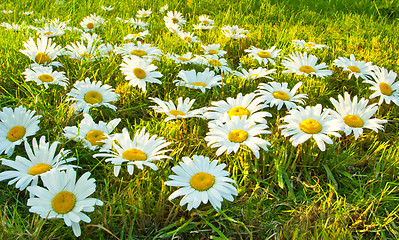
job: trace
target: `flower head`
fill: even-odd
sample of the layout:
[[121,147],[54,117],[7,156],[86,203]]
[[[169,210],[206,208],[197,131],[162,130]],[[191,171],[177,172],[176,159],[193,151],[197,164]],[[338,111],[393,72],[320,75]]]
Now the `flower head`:
[[296,103],[305,104],[304,98],[308,98],[306,94],[299,94],[295,95],[297,90],[302,84],[302,82],[298,82],[293,88],[292,90],[288,89],[288,83],[268,82],[270,83],[260,83],[258,86],[257,94],[261,100],[265,101],[267,105],[270,104],[270,107],[277,106],[277,110],[281,109],[284,104],[288,110],[297,108]]
[[316,65],[317,63],[318,58],[317,57],[313,55],[309,55],[309,57],[308,58],[306,51],[302,56],[302,53],[298,52],[294,52],[296,53],[289,54],[289,58],[285,57],[282,63],[282,64],[288,69],[283,71],[283,73],[295,73],[299,75],[312,76],[320,77],[323,78],[326,76],[332,75],[332,71],[330,70],[324,70],[328,66],[324,63],[323,63]]

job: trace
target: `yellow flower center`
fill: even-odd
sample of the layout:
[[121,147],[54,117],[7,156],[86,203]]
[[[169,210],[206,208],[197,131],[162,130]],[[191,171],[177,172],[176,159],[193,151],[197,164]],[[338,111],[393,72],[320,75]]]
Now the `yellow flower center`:
[[94,27],[94,23],[90,22],[88,23],[87,23],[86,27],[89,29],[93,29]]
[[89,59],[93,57],[93,55],[88,53],[89,52],[84,52],[86,53],[81,54],[81,58],[82,57]]
[[208,25],[209,23],[209,21],[205,20],[203,20],[202,23]]
[[213,49],[210,49],[208,52],[211,54],[218,54],[218,51]]
[[[141,36],[138,32],[137,34],[133,34],[133,38],[137,38]],[[134,51],[134,50],[133,49],[133,51]],[[134,55],[135,55],[135,54],[134,53]]]
[[101,103],[102,101],[102,96],[99,92],[95,91],[90,91],[85,94],[84,99],[87,103],[94,104]]
[[354,66],[349,66],[348,69],[349,69],[353,72],[358,73],[360,73],[360,69],[358,67]]
[[183,112],[178,110],[170,110],[169,113],[175,116],[180,116],[178,115],[182,116],[184,116],[187,115]]
[[271,58],[271,54],[268,52],[264,51],[260,51],[256,54],[260,57],[263,58]]
[[71,211],[74,207],[76,203],[76,198],[74,194],[68,191],[61,191],[55,196],[53,198],[51,202],[53,210],[57,213],[60,214],[65,214]]
[[284,101],[289,101],[290,99],[289,95],[286,93],[282,91],[277,91],[273,92],[273,94],[274,98],[283,100]]
[[237,143],[241,143],[248,139],[248,133],[246,131],[239,129],[235,130],[234,130],[229,133],[228,138],[231,142]]
[[256,74],[252,74],[247,77],[251,78],[255,78],[254,79],[258,77],[260,75]]
[[313,48],[316,46],[315,44],[311,43],[306,43],[305,42],[304,47]]
[[187,36],[183,38],[185,39],[184,40],[187,42],[191,42],[192,40],[193,39]]
[[25,127],[21,126],[13,126],[9,131],[7,137],[10,142],[14,142],[23,138],[25,134],[26,130]]
[[301,122],[299,126],[302,131],[309,134],[315,134],[319,133],[322,129],[322,127],[320,123],[317,120],[313,119],[306,119]]
[[50,31],[51,32],[45,32],[44,35],[52,35],[54,33]]
[[187,62],[188,61],[190,61],[190,59],[182,57],[179,57],[176,59]]
[[392,89],[390,85],[386,83],[382,82],[379,85],[380,90],[382,94],[389,96],[392,94]]
[[105,133],[99,130],[90,130],[92,131],[88,132],[85,138],[87,140],[91,143],[92,146],[101,146],[105,143],[100,141],[107,139],[106,138]]
[[123,151],[122,157],[127,160],[132,161],[143,161],[147,159],[147,154],[142,151],[141,150],[132,148],[133,149],[129,149],[124,152]]
[[190,180],[190,186],[196,190],[199,191],[206,191],[212,187],[214,185],[215,181],[215,177],[212,175],[208,173],[202,172],[200,172],[193,175]]
[[143,69],[139,68],[134,68],[133,70],[133,74],[136,75],[134,76],[140,79],[144,79],[146,77],[146,73]]
[[203,82],[194,82],[189,85],[198,86],[206,87],[208,85]]
[[208,62],[210,65],[218,67],[222,66],[222,64],[220,63],[221,62],[215,59],[210,59]]
[[34,166],[29,169],[28,174],[33,175],[38,175],[44,173],[48,171],[52,168],[49,164],[44,163],[40,163]]
[[52,62],[51,61],[51,57],[46,54],[46,53],[41,52],[37,54],[35,58],[35,61],[39,64],[43,64]]
[[313,72],[315,72],[315,70],[310,66],[301,66],[299,69],[299,71],[309,74]]
[[146,51],[137,49],[136,50],[132,50],[130,53],[133,55],[135,55],[141,57],[147,55]]
[[50,75],[48,74],[42,74],[38,76],[38,79],[42,81],[43,82],[51,82],[55,79]]
[[239,106],[235,107],[234,107],[228,111],[228,116],[229,114],[230,118],[233,116],[239,116],[241,119],[241,116],[246,115],[248,118],[250,114],[250,113],[247,108]]
[[363,127],[364,123],[362,119],[359,117],[355,115],[348,115],[344,117],[343,120],[347,126],[354,128],[359,128]]
[[144,17],[147,17],[149,15],[145,13],[141,15]]
[[173,18],[171,19],[174,24],[176,24],[180,21],[176,18]]

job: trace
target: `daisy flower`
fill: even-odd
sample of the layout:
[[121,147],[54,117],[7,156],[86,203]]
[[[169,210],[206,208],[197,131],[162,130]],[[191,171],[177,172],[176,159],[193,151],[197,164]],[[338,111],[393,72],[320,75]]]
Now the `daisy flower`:
[[313,42],[307,42],[303,40],[293,40],[293,45],[301,49],[311,50],[312,49],[321,49],[325,48],[328,49],[328,46],[326,45],[321,44],[317,44]]
[[133,140],[131,140],[128,130],[124,128],[121,133],[117,133],[113,138],[113,151],[109,153],[104,153],[94,154],[93,157],[107,157],[105,161],[114,164],[114,175],[118,176],[123,163],[127,162],[127,169],[129,174],[132,175],[134,171],[134,164],[138,169],[143,169],[143,166],[147,166],[156,171],[159,168],[152,162],[164,159],[170,159],[172,158],[163,154],[171,150],[161,150],[164,148],[171,144],[171,143],[165,141],[163,137],[159,137],[156,135],[150,136],[150,134],[145,132],[145,128],[135,133]]
[[200,15],[199,18],[199,22],[200,20],[201,24],[207,25],[211,25],[214,24],[214,20],[211,20],[209,16],[207,15]]
[[138,12],[136,16],[136,17],[141,18],[145,18],[149,17],[152,13],[151,8],[147,10],[144,9],[138,10]]
[[204,139],[209,143],[206,144],[212,148],[218,148],[215,155],[219,156],[226,151],[228,155],[232,152],[236,153],[242,145],[247,146],[254,154],[256,158],[260,157],[259,149],[268,150],[267,146],[271,144],[267,141],[263,139],[255,136],[262,134],[270,134],[270,132],[266,130],[269,127],[265,124],[257,124],[255,125],[252,121],[248,121],[246,115],[240,116],[233,116],[229,120],[224,123],[216,122],[209,122],[208,127],[209,127],[209,131]]
[[282,63],[287,70],[284,70],[283,73],[295,73],[299,75],[312,76],[320,77],[323,78],[326,76],[332,75],[333,71],[324,69],[324,68],[329,67],[324,63],[323,63],[316,65],[318,59],[316,56],[312,55],[307,56],[307,52],[306,51],[303,55],[299,52],[294,52],[296,53],[289,54],[289,58],[285,57],[282,61]]
[[200,89],[204,94],[207,88],[208,89],[209,89],[215,86],[220,86],[221,84],[221,79],[222,79],[220,75],[215,75],[215,71],[210,71],[207,67],[204,72],[198,72],[198,73],[194,70],[187,71],[183,70],[180,71],[177,76],[180,80],[179,79],[174,81],[177,87],[178,86],[184,86],[195,89]]
[[[56,156],[56,150],[59,142],[55,142],[50,145],[48,142],[45,142],[45,137],[43,136],[39,139],[39,145],[34,137],[32,141],[32,149],[27,141],[25,141],[25,149],[29,159],[17,155],[15,161],[2,159],[2,164],[17,170],[12,172],[11,170],[0,173],[0,181],[11,179],[8,184],[11,185],[16,183],[15,187],[22,191],[30,184],[33,186],[37,186],[39,175],[40,177],[52,170],[59,170],[64,169],[69,162],[77,160],[74,158],[65,158],[71,151],[61,149]],[[68,165],[75,167],[74,165]]]
[[101,6],[101,9],[105,11],[112,11],[114,9],[111,5],[107,7],[105,6]]
[[352,102],[349,93],[345,92],[344,99],[340,94],[338,97],[338,101],[332,98],[330,100],[334,106],[337,112],[331,110],[331,115],[339,119],[342,128],[346,135],[349,135],[353,132],[356,140],[363,132],[363,128],[368,128],[376,132],[379,130],[383,130],[382,124],[387,122],[386,120],[374,119],[370,119],[378,109],[377,103],[367,106],[369,101],[363,98],[361,98],[359,102],[357,96],[354,97]]
[[38,186],[31,186],[27,188],[30,193],[36,196],[28,199],[27,204],[30,207],[29,212],[39,214],[41,218],[48,219],[58,218],[59,219],[63,219],[67,226],[71,226],[75,236],[78,237],[81,235],[81,231],[79,222],[82,221],[90,224],[91,220],[84,212],[94,212],[94,205],[102,206],[103,202],[95,198],[87,198],[96,191],[95,179],[91,178],[89,180],[90,172],[85,172],[76,182],[76,171],[72,168],[67,168],[67,171],[52,171],[46,174],[41,177],[43,184],[45,188]]
[[109,58],[113,56],[114,56],[115,52],[117,48],[117,45],[113,45],[109,43],[105,43],[107,44],[102,44],[98,46],[98,49],[97,49],[99,53],[102,57]]
[[385,103],[390,104],[391,101],[398,105],[399,105],[399,82],[395,81],[397,73],[393,72],[392,70],[388,72],[388,70],[384,68],[377,67],[373,68],[372,77],[375,81],[369,80],[363,81],[372,85],[373,86],[369,88],[376,91],[369,97],[371,99],[380,96],[379,103],[380,106],[385,100]]
[[169,55],[165,56],[171,59],[177,64],[187,64],[192,63],[192,53],[190,52],[187,53],[182,55],[174,54],[167,54]]
[[246,34],[248,33],[248,30],[242,29],[237,26],[238,25],[231,26],[227,25],[221,28],[222,34],[229,38],[235,39],[236,40],[244,38],[246,38]]
[[96,28],[98,28],[104,25],[107,22],[100,16],[98,16],[94,13],[84,18],[80,23],[84,31],[92,31]]
[[240,78],[251,80],[254,80],[260,78],[267,78],[271,80],[273,80],[273,78],[267,75],[271,74],[275,74],[276,69],[271,69],[269,70],[265,68],[260,67],[256,69],[249,69],[248,71],[244,69],[241,69],[242,72],[235,71],[234,74]]
[[186,22],[186,21],[180,12],[176,11],[168,11],[167,16],[164,17],[164,21],[166,22],[170,22],[174,24],[176,24],[180,26],[184,25]]
[[92,117],[88,114],[83,114],[84,118],[80,123],[78,127],[74,126],[70,127],[65,127],[63,135],[67,138],[71,139],[75,141],[82,141],[84,146],[92,150],[96,150],[97,148],[101,148],[101,150],[107,150],[112,147],[112,143],[107,136],[112,137],[112,133],[122,119],[113,119],[108,123],[101,121],[98,122],[98,124],[93,121]]
[[221,202],[225,199],[229,201],[234,201],[233,196],[238,196],[237,189],[234,187],[235,181],[228,177],[229,175],[228,171],[223,170],[227,165],[223,163],[218,166],[218,160],[209,161],[211,160],[209,158],[201,155],[195,155],[191,158],[187,157],[183,157],[183,162],[180,162],[178,166],[173,166],[172,171],[177,175],[170,175],[169,180],[165,182],[165,186],[182,187],[169,195],[169,200],[175,199],[177,197],[184,196],[180,202],[181,206],[188,204],[187,209],[189,210],[198,208],[201,203],[207,204],[209,200],[213,208],[218,212],[221,207]]
[[74,87],[67,95],[70,97],[65,101],[75,101],[71,107],[75,109],[75,111],[79,112],[83,111],[83,113],[89,113],[90,108],[104,106],[110,108],[115,111],[117,108],[113,105],[109,103],[118,100],[119,94],[116,94],[110,85],[104,84],[103,86],[101,81],[96,82],[96,81],[91,82],[89,78],[87,78],[83,81],[79,81],[75,82]]
[[61,22],[57,24],[53,22],[49,22],[51,23],[46,23],[44,27],[42,28],[35,28],[35,31],[36,29],[38,35],[50,37],[61,36],[65,33],[66,25],[67,23],[65,22]]
[[181,31],[180,26],[181,25],[176,24],[171,21],[172,22],[165,22],[165,24],[168,29],[171,33],[176,34]]
[[13,110],[12,108],[4,107],[2,111],[0,111],[0,154],[5,153],[9,157],[11,156],[14,150],[15,146],[20,145],[23,141],[27,141],[27,137],[35,135],[38,130],[40,129],[38,125],[40,121],[41,115],[35,116],[34,117],[35,111],[27,110],[23,106],[19,106]]
[[221,72],[226,75],[227,75],[232,72],[232,70],[229,65],[226,59],[222,58],[220,58],[216,55],[205,55],[203,58],[202,64],[204,64],[207,66],[211,67],[217,72]]
[[35,13],[32,11],[27,11],[22,13],[22,14],[29,16]]
[[267,107],[267,104],[263,103],[262,99],[256,97],[254,93],[247,94],[243,96],[242,93],[239,93],[236,98],[227,97],[226,101],[222,100],[216,102],[212,102],[212,106],[207,108],[207,112],[203,114],[208,120],[226,122],[230,120],[233,116],[237,116],[241,118],[245,116],[247,121],[253,123],[257,122],[267,124],[265,117],[271,117],[272,115],[267,112],[261,112],[259,111]]
[[220,44],[213,44],[211,45],[201,45],[201,51],[203,51],[205,55],[216,55],[220,57],[224,56],[227,52],[223,50],[219,49],[220,48]]
[[53,71],[52,67],[36,66],[37,67],[32,67],[32,69],[27,69],[21,74],[25,77],[25,81],[33,81],[37,83],[37,85],[43,84],[46,89],[47,89],[49,84],[59,85],[64,87],[65,90],[68,84],[68,79],[65,75],[65,72],[63,72]]
[[135,56],[132,56],[123,58],[123,63],[120,64],[121,68],[120,69],[125,76],[125,80],[129,80],[129,85],[132,85],[133,87],[138,86],[144,93],[146,90],[146,83],[155,83],[159,84],[163,83],[159,80],[163,75],[158,71],[154,71],[158,68],[155,65],[151,64],[151,59],[143,59],[139,57]]
[[130,19],[125,21],[125,22],[130,24],[132,27],[137,28],[144,30],[146,30],[148,25],[150,24],[148,23],[146,23],[141,20],[142,19],[136,19],[132,18]]
[[157,104],[159,105],[157,106],[149,106],[157,112],[160,113],[164,113],[169,116],[164,120],[166,122],[173,119],[185,118],[200,117],[202,113],[202,109],[198,109],[190,111],[191,108],[195,101],[195,99],[190,100],[190,98],[185,98],[184,101],[182,97],[178,97],[178,103],[177,108],[175,105],[172,100],[165,102],[157,98],[154,98],[150,97],[151,100]]
[[288,115],[281,119],[288,124],[278,127],[284,130],[281,132],[284,137],[291,137],[290,140],[294,147],[306,141],[310,138],[312,138],[316,141],[317,145],[321,151],[326,151],[325,143],[332,144],[333,142],[327,134],[329,134],[338,137],[342,136],[336,132],[340,130],[340,124],[338,120],[333,118],[329,115],[330,110],[324,110],[322,113],[322,106],[323,105],[319,104],[315,106],[308,106],[304,109],[302,106],[297,106],[297,109],[291,109],[288,113]]
[[288,89],[288,83],[268,82],[270,83],[260,83],[256,92],[260,99],[266,103],[266,104],[270,104],[270,107],[277,106],[277,110],[281,109],[284,104],[288,111],[289,110],[297,108],[296,103],[305,104],[305,102],[303,99],[307,98],[307,94],[299,94],[295,95],[297,91],[302,84],[302,82],[298,82],[292,89],[293,90]]
[[68,55],[70,58],[74,59],[83,60],[94,61],[96,60],[98,56],[97,49],[97,43],[100,41],[94,38],[84,38],[87,40],[87,44],[85,44],[82,39],[81,42],[71,43],[65,47],[64,55]]
[[9,23],[4,22],[0,24],[0,26],[4,27],[8,30],[20,31],[26,28],[24,22],[20,24],[13,23],[9,24]]
[[150,35],[149,31],[147,30],[137,33],[133,34],[128,34],[125,38],[124,36],[124,40],[135,41],[139,40],[139,39],[143,40],[145,37]]
[[164,6],[160,8],[159,12],[162,13],[167,10],[168,10],[168,4],[165,4]]
[[125,44],[121,47],[117,48],[117,52],[123,55],[124,56],[135,56],[146,59],[154,59],[158,60],[162,56],[162,52],[156,47],[151,47],[151,44],[143,44],[139,41],[138,40],[137,44],[133,43],[129,43]]
[[186,42],[191,48],[192,44],[192,43],[196,43],[200,42],[197,38],[197,36],[194,36],[194,33],[188,33],[181,31],[179,33],[178,31],[178,36]]
[[246,52],[261,64],[266,64],[269,62],[274,65],[276,64],[274,60],[272,59],[279,57],[279,52],[282,50],[278,49],[274,49],[277,47],[275,46],[274,46],[269,49],[265,50],[252,46],[248,49],[243,50]]
[[214,29],[214,26],[212,25],[206,25],[201,23],[199,24],[193,24],[194,31],[195,30],[207,30]]
[[22,53],[27,56],[38,65],[46,65],[59,67],[64,66],[60,62],[54,61],[57,56],[61,54],[61,47],[56,45],[56,43],[52,43],[52,39],[45,36],[43,36],[37,39],[37,46],[34,41],[33,38],[29,38],[29,40],[22,43],[26,49],[24,50],[18,50]]
[[372,62],[358,61],[357,62],[355,56],[351,53],[350,58],[350,59],[343,57],[337,57],[339,58],[334,60],[333,65],[344,68],[343,69],[343,71],[349,71],[350,73],[348,77],[349,80],[353,75],[357,78],[361,77],[361,78],[365,80],[369,79],[372,74],[372,70],[376,67],[372,65]]

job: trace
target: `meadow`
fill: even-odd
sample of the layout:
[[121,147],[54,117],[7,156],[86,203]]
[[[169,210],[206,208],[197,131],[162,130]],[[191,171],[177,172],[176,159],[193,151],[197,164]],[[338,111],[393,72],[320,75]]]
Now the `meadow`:
[[[58,142],[57,154],[61,148],[71,151],[68,156],[77,159],[69,163],[75,165],[78,178],[88,171],[95,180],[95,191],[89,196],[103,202],[87,213],[90,223],[80,221],[81,239],[399,239],[399,197],[398,193],[399,177],[399,106],[394,103],[379,102],[379,97],[369,98],[376,91],[362,78],[348,77],[348,72],[333,64],[335,59],[355,54],[356,60],[368,62],[394,72],[399,73],[399,2],[392,0],[325,0],[315,1],[311,0],[173,1],[92,0],[20,1],[3,0],[0,4],[0,23],[14,23],[24,26],[42,27],[54,19],[76,28],[50,39],[63,48],[82,39],[82,20],[91,14],[99,15],[107,22],[86,32],[96,33],[103,43],[120,47],[132,40],[125,40],[126,35],[145,31],[124,21],[135,17],[140,9],[151,9],[153,13],[141,18],[150,34],[138,41],[158,48],[163,54],[151,61],[162,75],[158,80],[162,83],[147,82],[145,91],[139,87],[130,85],[120,64],[126,63],[121,54],[113,53],[93,59],[87,55],[81,59],[74,59],[64,53],[55,59],[64,65],[53,69],[65,72],[65,87],[54,84],[43,85],[29,80],[22,74],[34,62],[19,50],[26,49],[24,44],[29,38],[38,39],[37,31],[31,28],[16,30],[0,27],[0,109],[23,107],[40,115],[39,130],[26,140],[29,144],[43,136],[49,143]],[[268,133],[257,136],[270,143],[266,150],[260,149],[258,158],[250,147],[241,145],[238,151],[217,153],[206,138],[214,128],[205,117],[179,118],[164,122],[167,115],[150,107],[158,105],[151,99],[171,100],[176,104],[179,97],[195,99],[192,109],[201,109],[213,106],[214,102],[256,92],[260,83],[272,82],[287,83],[291,90],[297,82],[303,82],[296,94],[306,94],[307,98],[295,105],[304,107],[321,104],[324,109],[335,109],[330,98],[336,99],[348,92],[351,97],[364,98],[379,108],[372,117],[385,121],[378,132],[366,128],[359,137],[339,131],[340,137],[329,135],[334,143],[325,145],[324,152],[312,138],[294,147],[291,139],[282,132],[289,109],[285,106],[278,110],[276,106],[261,109],[272,116],[265,118]],[[144,128],[152,136],[157,136],[170,144],[164,147],[166,158],[144,165],[141,170],[138,164],[131,174],[123,162],[119,173],[115,174],[114,164],[107,161],[98,148],[91,151],[82,141],[76,141],[65,136],[65,128],[79,125],[85,117],[82,111],[75,111],[69,98],[75,83],[87,79],[111,86],[118,95],[117,100],[110,102],[116,110],[106,106],[92,107],[88,112],[95,122],[120,119],[112,134],[128,131],[131,138]],[[219,210],[209,203],[187,210],[188,205],[180,205],[181,197],[170,200],[169,196],[180,188],[166,184],[176,172],[171,170],[186,158],[195,155],[203,155],[224,165],[238,192],[233,201],[223,200]],[[43,217],[31,212],[27,203],[31,193],[26,189],[21,191],[6,180],[0,181],[0,239],[74,239],[76,234],[62,220]],[[220,77],[220,85],[203,90],[176,85],[175,81],[181,79],[179,72],[195,70],[200,73],[213,67],[198,63],[183,64],[171,59],[170,54],[204,55],[200,45],[219,44],[231,73],[214,70]],[[282,72],[287,69],[281,62],[297,51],[318,57],[317,64],[326,63],[326,68],[333,73],[323,77]],[[180,29],[194,34],[199,42],[190,42],[167,29],[164,19],[168,11],[179,11],[187,22]],[[250,57],[247,50],[252,46],[261,49],[269,49],[274,46],[281,50],[274,63],[262,64]],[[0,151],[0,173],[14,169],[4,165],[5,160],[15,160],[17,156],[28,157],[22,142],[10,156]],[[232,72],[262,67],[275,72],[259,78],[241,78]],[[222,27],[234,25],[249,31],[244,38],[235,40],[222,34]],[[192,24],[199,24],[200,15],[206,15],[213,20],[213,29],[195,31]],[[297,48],[292,40],[302,40],[328,46],[317,49]],[[102,6],[112,6],[113,10],[103,10]],[[399,93],[393,86],[391,96]],[[160,12],[166,3],[169,9]],[[40,179],[37,185],[44,186]]]

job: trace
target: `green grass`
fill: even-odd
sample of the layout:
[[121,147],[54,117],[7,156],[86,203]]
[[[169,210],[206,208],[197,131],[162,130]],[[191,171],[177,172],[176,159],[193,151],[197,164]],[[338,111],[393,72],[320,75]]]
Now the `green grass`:
[[[89,63],[59,57],[70,83],[67,89],[51,85],[48,90],[31,82],[25,82],[21,74],[30,63],[29,59],[19,52],[26,40],[35,33],[8,31],[0,27],[0,108],[22,105],[42,115],[38,137],[44,135],[48,141],[60,141],[63,148],[72,150],[79,166],[78,176],[89,170],[96,181],[97,191],[91,196],[103,200],[105,205],[88,214],[92,221],[89,225],[81,222],[82,239],[226,239],[398,239],[398,196],[399,152],[397,131],[398,127],[398,106],[382,104],[376,118],[390,120],[384,125],[385,131],[377,133],[368,130],[355,142],[353,136],[332,139],[335,143],[322,153],[311,140],[295,148],[278,128],[286,110],[268,109],[274,117],[268,119],[268,125],[272,134],[264,136],[271,144],[269,152],[262,151],[260,159],[256,159],[249,149],[244,148],[235,154],[216,156],[216,150],[207,147],[204,138],[208,130],[207,123],[203,118],[164,122],[164,116],[149,109],[153,103],[147,98],[156,97],[165,100],[177,100],[179,96],[195,98],[194,108],[209,106],[211,102],[254,91],[262,80],[244,82],[230,76],[222,88],[215,88],[203,93],[182,87],[175,87],[173,83],[181,69],[191,69],[165,60],[155,63],[163,76],[162,85],[149,84],[145,93],[136,87],[128,86],[119,68],[120,58]],[[185,28],[190,33],[200,14],[208,14],[215,22],[215,30],[198,34],[202,44],[220,43],[234,69],[244,56],[244,50],[252,45],[264,49],[276,45],[285,57],[294,50],[291,43],[294,38],[328,45],[331,49],[311,52],[334,71],[334,75],[325,79],[300,77],[281,73],[284,67],[279,63],[268,68],[278,68],[274,80],[289,83],[290,88],[298,81],[304,82],[299,92],[308,94],[307,105],[321,104],[328,108],[334,108],[328,99],[348,91],[352,95],[368,98],[373,92],[361,80],[347,79],[347,73],[332,65],[332,61],[340,56],[348,57],[352,53],[359,59],[372,62],[377,65],[399,73],[399,34],[398,30],[399,6],[398,1],[380,0],[371,1],[333,0],[208,1],[192,1],[169,1],[169,10],[182,11],[187,21]],[[119,109],[115,112],[106,108],[91,109],[90,113],[95,122],[121,118],[116,133],[126,127],[132,134],[143,127],[152,134],[164,137],[172,143],[169,147],[172,159],[157,163],[158,172],[145,167],[129,175],[124,167],[118,177],[113,176],[113,167],[101,158],[92,158],[94,152],[86,149],[79,143],[66,140],[62,134],[64,127],[77,125],[83,118],[82,114],[74,115],[65,99],[74,82],[87,77],[111,85],[121,97],[115,104]],[[121,44],[125,35],[136,31],[128,25],[115,21],[115,17],[132,18],[140,8],[152,8],[153,13],[149,20],[150,36],[144,41],[161,49],[163,53],[183,53],[190,51],[200,55],[200,43],[190,48],[164,27],[163,16],[157,10],[167,2],[161,1],[65,1],[63,5],[52,1],[2,0],[0,10],[15,10],[12,14],[0,14],[0,22],[33,24],[33,18],[58,18],[62,21],[71,20],[69,25],[78,27],[81,20],[93,12],[108,19],[108,24],[97,32],[106,43]],[[174,167],[185,156],[206,155],[227,164],[226,169],[237,183],[239,193],[234,202],[223,201],[221,212],[217,213],[211,206],[206,205],[190,212],[179,205],[179,199],[168,201],[168,196],[177,189],[163,185]],[[21,192],[4,180],[0,185],[0,239],[74,239],[72,231],[62,220],[42,219],[37,215],[30,213],[26,203],[30,193],[26,191]],[[241,41],[228,40],[219,30],[224,25],[237,25],[250,31],[248,37]],[[77,33],[68,33],[54,40],[62,46],[80,40]],[[18,155],[26,156],[21,144],[15,151],[11,159]],[[100,5],[111,5],[116,8],[111,12],[102,11]],[[24,11],[35,11],[33,16],[19,15]],[[257,67],[257,63],[249,62],[247,67]],[[0,166],[0,171],[9,170],[4,166]]]

